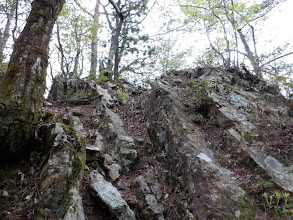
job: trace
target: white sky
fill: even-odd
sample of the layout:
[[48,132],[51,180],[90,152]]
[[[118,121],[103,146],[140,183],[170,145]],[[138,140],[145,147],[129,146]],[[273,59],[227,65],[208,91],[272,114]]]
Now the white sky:
[[[293,22],[293,0],[288,0],[282,3],[281,3],[268,14],[268,19],[262,23],[260,23],[255,27],[258,34],[257,37],[257,47],[258,53],[266,52],[270,52],[276,47],[281,45],[288,41],[292,44],[292,52],[293,50],[293,28],[291,28],[291,22]],[[191,34],[185,34],[180,37],[179,43],[179,48],[183,50],[187,48],[192,47],[199,53],[207,47],[209,43],[208,43],[205,35],[201,36],[195,33]],[[158,15],[163,13],[158,9],[150,13],[150,16],[146,20],[145,25],[146,27],[145,32],[151,35],[155,34],[160,31],[159,28],[162,22],[164,17],[158,19]],[[163,6],[171,5],[175,18],[177,17],[179,18],[183,16],[180,13],[180,7],[175,4],[172,0],[159,0],[160,4],[165,5]],[[286,57],[287,61],[293,60],[293,55]]]
[[[265,23],[262,29],[262,41],[258,42],[261,44],[259,47],[265,49],[265,50],[271,47],[270,46],[270,45],[266,43],[267,41],[272,40],[272,44],[276,46],[283,44],[288,41],[292,43],[293,45],[293,30],[292,26],[293,18],[293,0],[287,0],[286,2],[282,3],[276,8],[274,9],[270,15],[269,19],[265,21]],[[293,56],[289,57],[291,56],[287,57],[292,60],[293,60]]]

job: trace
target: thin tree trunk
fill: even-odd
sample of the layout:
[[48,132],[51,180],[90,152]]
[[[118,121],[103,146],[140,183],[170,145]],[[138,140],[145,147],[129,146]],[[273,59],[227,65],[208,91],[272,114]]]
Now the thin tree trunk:
[[[113,65],[114,57],[118,56],[119,44],[119,39],[122,27],[123,21],[123,17],[121,17],[120,19],[119,17],[118,25],[117,23],[116,29],[114,33],[113,40],[111,43],[111,49],[109,53],[109,55],[107,67],[106,71],[108,72],[109,70],[111,73],[111,77],[113,74]],[[118,73],[117,73],[116,72],[114,78],[119,78],[117,77]],[[117,69],[118,71],[118,66]]]
[[75,39],[77,48],[76,49],[76,54],[74,60],[74,64],[73,75],[77,77],[78,77],[79,74],[77,73],[79,64],[79,59],[81,51],[80,44],[80,42],[81,40],[76,27],[75,25]]
[[258,77],[261,77],[259,65],[258,61],[255,57],[248,44],[243,33],[242,33],[241,29],[238,29],[237,31],[244,46],[244,47],[252,66],[253,66],[254,71]]
[[79,62],[79,58],[81,51],[80,46],[79,46],[76,51],[76,54],[74,62],[74,66],[73,75],[78,77],[79,76],[78,71]]
[[12,31],[12,37],[14,42],[15,42],[15,38],[16,32],[18,25],[18,12],[19,0],[16,0],[15,11],[15,22],[14,29]]
[[15,159],[30,151],[30,142],[33,138],[34,130],[40,119],[41,115],[40,111],[44,98],[44,94],[46,86],[46,80],[48,61],[48,51],[49,43],[52,33],[52,28],[63,6],[65,0],[34,0],[32,3],[32,8],[24,29],[15,43],[8,67],[0,86],[0,157],[10,158],[9,156]]
[[114,80],[118,79],[119,77],[119,65],[121,58],[122,55],[119,50],[119,46],[117,46],[116,49],[115,53],[114,68],[114,72],[113,70],[114,74]]
[[12,8],[10,10],[5,27],[5,28],[4,32],[2,36],[0,36],[0,65],[2,64],[4,57],[4,50],[9,37],[9,33],[10,29],[14,14],[15,14],[16,2],[16,0],[14,0],[12,4]]
[[[116,20],[116,24],[115,29],[112,30],[111,46],[110,47],[107,65],[106,68],[106,72],[108,75],[109,79],[112,79],[113,73],[113,63],[115,55],[118,55],[117,50],[119,51],[119,39],[122,27],[122,25],[124,21],[124,17],[116,3],[111,0],[108,1],[111,3],[115,10],[117,15]],[[115,75],[115,79],[117,76],[118,75]]]
[[[207,38],[209,42],[211,47],[214,51],[215,53],[219,55],[222,59],[224,65],[225,67],[226,59],[222,53],[213,46],[215,45],[213,45],[211,40],[210,37],[208,28],[206,28],[206,30]],[[206,26],[206,24],[204,21],[204,25]]]
[[56,22],[57,33],[58,49],[61,55],[60,63],[60,67],[62,75],[63,75],[66,79],[67,75],[65,71],[64,64],[64,59],[65,59],[62,43],[61,44],[60,30],[58,22]]
[[116,32],[113,29],[111,39],[111,44],[110,46],[108,58],[106,66],[106,74],[111,81],[113,74],[113,62],[115,54],[116,49],[116,45],[114,44]]
[[248,25],[251,29],[252,33],[252,37],[254,46],[254,55],[256,66],[258,70],[257,76],[261,79],[262,79],[262,71],[261,73],[259,58],[257,52],[256,45],[256,41],[254,27],[248,23]]
[[122,48],[121,50],[117,50],[115,56],[114,71],[114,79],[118,79],[119,77],[119,66],[123,53],[124,50]]
[[79,76],[78,71],[79,62],[79,58],[81,51],[80,47],[78,47],[76,53],[75,59],[74,62],[74,66],[73,75],[77,77]]
[[120,46],[119,46],[117,51],[117,55],[115,55],[114,71],[114,75],[115,79],[118,79],[119,77],[119,66],[124,52],[127,40],[128,39],[124,36],[127,36],[128,33],[127,33],[129,29],[127,28],[125,23],[124,22],[123,32],[124,33],[122,33],[124,37],[122,37],[122,42]]
[[100,0],[96,0],[96,4],[95,8],[94,17],[92,36],[92,43],[91,60],[90,73],[90,77],[91,79],[95,79],[96,78],[97,70],[97,44],[98,40],[97,36],[99,25],[99,15]]

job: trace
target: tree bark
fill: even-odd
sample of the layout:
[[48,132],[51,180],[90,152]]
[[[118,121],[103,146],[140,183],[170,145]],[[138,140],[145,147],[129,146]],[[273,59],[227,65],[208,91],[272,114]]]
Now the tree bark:
[[100,0],[96,0],[96,4],[95,8],[94,17],[92,36],[92,43],[91,60],[90,73],[90,77],[91,79],[95,79],[96,78],[97,70],[97,43],[98,39],[97,36],[99,25],[99,15]]
[[4,50],[9,37],[9,33],[11,25],[15,11],[16,5],[16,0],[14,0],[12,4],[12,8],[10,10],[5,27],[5,28],[4,32],[2,36],[0,36],[0,64],[2,64],[4,57]]
[[[65,57],[63,47],[61,42],[60,31],[59,25],[57,21],[56,24],[57,34],[58,48],[58,49],[60,53],[61,56],[60,61],[60,65],[61,73],[66,79],[67,77],[68,72],[65,71],[65,66],[64,68],[65,60],[64,62]],[[59,58],[59,55],[58,56]]]
[[259,67],[259,63],[257,59],[253,53],[250,49],[250,48],[246,40],[244,35],[241,30],[242,29],[238,29],[237,31],[244,46],[246,52],[248,56],[247,56],[253,67],[254,71],[258,77],[261,77],[260,69]]
[[30,151],[30,143],[33,138],[35,128],[39,121],[41,116],[40,112],[44,98],[44,94],[46,86],[46,80],[48,61],[48,48],[53,26],[63,6],[65,0],[34,0],[32,4],[32,8],[25,27],[19,37],[16,41],[14,47],[7,70],[0,85],[0,157],[11,158],[17,159]]
[[[76,44],[76,54],[74,60],[74,64],[73,75],[77,77],[81,76],[80,75],[78,72],[79,62],[81,50],[81,40],[80,33],[79,35],[76,25],[74,28],[74,33]],[[76,19],[76,23],[78,22]]]
[[[112,79],[113,73],[113,64],[115,55],[118,55],[119,45],[119,39],[122,27],[122,25],[124,21],[124,17],[121,11],[115,2],[111,0],[109,0],[109,1],[115,9],[117,18],[116,19],[116,25],[114,29],[112,29],[111,45],[110,47],[107,65],[106,68],[106,73],[108,74],[108,78],[111,79]],[[115,74],[115,78],[116,78],[118,74],[119,73]]]

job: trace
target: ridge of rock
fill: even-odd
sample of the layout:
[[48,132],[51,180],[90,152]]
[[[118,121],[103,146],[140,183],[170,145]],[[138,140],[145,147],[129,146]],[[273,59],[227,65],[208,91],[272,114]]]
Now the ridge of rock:
[[[33,150],[28,161],[15,166],[3,168],[1,175],[3,182],[0,188],[0,205],[0,218],[12,219],[17,216],[30,219],[95,219],[99,220],[126,219],[158,220],[189,219],[274,219],[273,215],[263,196],[264,191],[271,195],[277,193],[293,193],[293,157],[292,108],[280,93],[278,87],[253,77],[247,78],[237,71],[227,71],[216,68],[198,68],[182,71],[174,71],[164,74],[153,82],[151,89],[138,88],[126,82],[111,82],[101,83],[95,80],[65,79],[60,76],[55,77],[48,99],[44,104],[42,120],[36,130]],[[24,199],[16,203],[15,186],[19,187]],[[16,177],[14,186],[8,183]],[[285,211],[281,216],[286,217]],[[290,197],[288,203],[293,202]]]

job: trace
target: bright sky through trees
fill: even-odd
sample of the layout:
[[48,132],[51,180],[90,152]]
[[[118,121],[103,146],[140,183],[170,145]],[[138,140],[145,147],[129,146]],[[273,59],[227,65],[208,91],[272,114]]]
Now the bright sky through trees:
[[[260,50],[267,50],[271,47],[277,46],[286,42],[291,42],[293,45],[293,30],[291,27],[291,22],[293,22],[293,0],[288,0],[278,5],[268,16],[268,20],[264,21],[262,27],[260,28],[259,47]],[[163,20],[158,17],[162,12],[155,6],[155,10],[151,11],[148,18],[145,20],[144,24],[146,28],[144,31],[152,36],[161,33],[160,28]],[[194,35],[195,33],[189,34],[191,35],[185,34],[180,37],[180,48],[184,49],[189,47],[189,45],[196,46],[197,50],[202,49],[209,43],[207,42],[203,43],[205,36]],[[170,7],[174,13],[174,17],[179,19],[183,17],[182,16],[180,9],[181,8],[172,1],[168,0],[158,0],[158,4],[166,7]],[[293,60],[292,56],[287,58]]]
[[[198,64],[198,60],[207,50],[210,46],[204,25],[195,22],[183,23],[186,18],[180,5],[188,0],[148,0],[148,8],[151,9],[146,18],[140,17],[142,22],[139,26],[140,30],[137,34],[137,36],[145,34],[149,35],[149,41],[139,41],[135,44],[129,44],[142,52],[144,46],[155,49],[155,52],[148,62],[137,73],[154,76],[173,68],[180,69],[194,67]],[[66,50],[72,52],[67,55],[67,64],[70,64],[76,54],[74,46],[74,25],[70,25],[71,20],[77,19],[76,25],[83,25],[79,29],[83,35],[82,40],[86,39],[88,42],[82,42],[79,70],[82,70],[82,77],[88,76],[90,69],[90,41],[91,36],[90,25],[92,18],[88,15],[94,13],[96,0],[69,0],[65,3],[70,5],[70,9],[75,11],[74,15],[70,14],[58,18],[61,23],[61,42]],[[268,19],[265,21],[261,21],[255,25],[255,30],[257,42],[257,50],[259,54],[271,53],[277,47],[287,42],[291,44],[286,51],[287,53],[293,51],[293,30],[290,25],[293,20],[293,0],[285,0],[267,14]],[[105,14],[104,7],[101,5],[100,10],[98,38],[98,62],[107,60],[109,52],[111,36],[111,32]],[[60,73],[60,51],[58,51],[58,44],[56,34],[52,38],[50,46],[52,53],[50,63],[53,71],[53,75]],[[142,59],[143,53],[128,53],[123,55],[120,65],[120,70],[136,59]],[[107,7],[107,11],[113,19],[114,10],[108,0],[101,0],[101,4]],[[9,61],[9,52],[12,47],[12,39],[11,37],[7,49],[5,62]],[[221,35],[221,31],[217,33],[209,33],[215,46],[217,38],[216,34]],[[136,73],[125,72],[124,76],[131,76],[127,78],[134,78]],[[293,55],[285,57],[285,62],[292,63]],[[22,7],[29,11],[30,5],[26,0]],[[24,26],[19,24],[25,22],[24,15],[19,21],[18,28]],[[256,1],[238,0],[247,4],[255,2]],[[124,3],[131,2],[141,2],[137,0],[133,1],[120,0]],[[136,37],[136,33],[132,33],[131,38]],[[244,51],[240,43],[239,50]],[[3,30],[4,21],[0,26]],[[246,35],[247,28],[242,32]],[[264,0],[256,0],[260,3]],[[76,2],[82,3],[79,6]],[[72,68],[68,68],[70,73]],[[240,61],[246,64],[246,61]],[[5,21],[4,15],[2,20]],[[137,70],[137,67],[132,68]],[[56,32],[56,26],[54,30]]]
[[[280,6],[273,10],[269,17],[267,21],[264,22],[264,24],[262,32],[262,39],[261,44],[264,49],[268,49],[270,45],[266,42],[269,41],[274,41],[274,44],[277,45],[282,44],[288,41],[289,42],[293,43],[293,29],[291,28],[293,20],[293,2],[292,0],[288,0],[280,4]],[[293,59],[292,55],[290,58],[290,56],[285,59],[289,59],[293,60]]]

